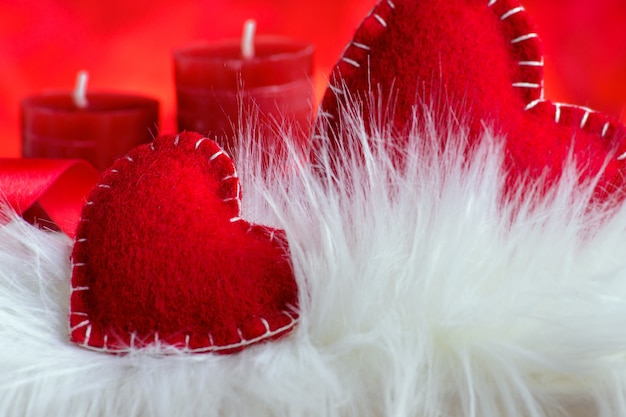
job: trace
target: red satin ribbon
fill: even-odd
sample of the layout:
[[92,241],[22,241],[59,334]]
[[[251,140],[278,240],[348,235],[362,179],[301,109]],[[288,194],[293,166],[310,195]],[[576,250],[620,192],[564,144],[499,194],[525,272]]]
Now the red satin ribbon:
[[34,159],[0,159],[0,199],[4,199],[13,210],[25,217],[29,211],[36,216],[46,215],[58,228],[69,236],[73,238],[87,194],[96,183],[99,176],[98,172],[86,162],[79,160]]

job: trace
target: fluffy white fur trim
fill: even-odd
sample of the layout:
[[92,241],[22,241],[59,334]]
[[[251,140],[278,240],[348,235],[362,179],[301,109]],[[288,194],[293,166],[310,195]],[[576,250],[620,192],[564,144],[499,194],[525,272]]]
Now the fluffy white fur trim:
[[[344,155],[330,155],[321,150],[321,166],[303,166],[297,157],[263,176],[255,152],[242,152],[238,164],[244,188],[244,213],[250,219],[286,229],[301,293],[301,321],[295,333],[282,341],[257,346],[235,355],[157,356],[139,351],[120,357],[85,350],[68,342],[68,309],[71,241],[59,234],[41,231],[15,218],[0,230],[0,416],[116,416],[452,417],[585,416],[620,417],[626,414],[626,207],[589,209],[587,203],[593,184],[579,186],[574,172],[570,172],[544,197],[522,192],[517,202],[503,204],[503,154],[498,139],[487,131],[479,147],[467,151],[463,130],[453,124],[432,122],[414,127],[406,167],[395,170],[386,145],[391,132],[381,129],[368,139],[359,116],[346,117]],[[365,159],[348,151],[361,146]],[[328,169],[334,159],[341,162],[342,169]]]

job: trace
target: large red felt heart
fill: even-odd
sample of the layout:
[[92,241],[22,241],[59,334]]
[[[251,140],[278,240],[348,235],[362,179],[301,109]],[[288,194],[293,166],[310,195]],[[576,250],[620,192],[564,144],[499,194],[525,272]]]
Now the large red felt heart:
[[587,181],[602,171],[596,190],[596,196],[605,196],[623,188],[626,152],[626,130],[623,125],[587,108],[548,102],[543,96],[543,60],[539,39],[523,7],[515,0],[381,0],[361,24],[331,75],[329,87],[323,99],[319,115],[321,129],[325,129],[338,149],[341,138],[340,104],[346,101],[346,90],[352,98],[362,102],[365,116],[371,113],[369,95],[372,91],[381,93],[374,105],[393,103],[395,112],[391,122],[398,131],[395,137],[400,149],[409,136],[404,133],[415,115],[419,118],[425,115],[419,103],[433,101],[436,120],[447,121],[450,109],[470,128],[470,140],[475,141],[487,125],[506,137],[506,163],[510,173],[508,185],[515,186],[546,176],[547,186],[560,176],[565,161],[571,153],[576,161],[581,181]]
[[74,247],[70,315],[71,341],[90,349],[120,353],[147,346],[172,346],[187,352],[209,352],[232,353],[258,342],[279,337],[293,329],[297,320],[297,290],[283,231],[251,224],[241,218],[241,189],[233,161],[215,143],[194,133],[183,133],[177,136],[164,136],[133,150],[104,173],[99,184],[93,189],[83,210]]

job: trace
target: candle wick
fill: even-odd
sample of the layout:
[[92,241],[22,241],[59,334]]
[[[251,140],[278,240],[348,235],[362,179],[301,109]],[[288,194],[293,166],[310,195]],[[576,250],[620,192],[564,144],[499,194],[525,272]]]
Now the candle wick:
[[242,38],[241,47],[242,56],[246,59],[250,59],[254,58],[255,54],[255,49],[254,42],[256,27],[256,22],[254,19],[250,19],[244,22],[243,30],[243,34]]
[[88,71],[82,70],[77,73],[75,88],[72,96],[74,104],[79,108],[85,108],[88,106],[88,102],[86,96],[87,85],[89,76]]

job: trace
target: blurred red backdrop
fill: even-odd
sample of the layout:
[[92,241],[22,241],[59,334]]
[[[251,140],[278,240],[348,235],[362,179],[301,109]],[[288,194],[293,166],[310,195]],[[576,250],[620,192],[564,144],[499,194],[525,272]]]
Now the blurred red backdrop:
[[[317,49],[315,82],[318,96],[323,92],[326,76],[361,20],[375,4],[374,0],[200,0],[37,0],[0,0],[0,156],[18,156],[20,152],[19,123],[19,103],[22,97],[48,89],[72,88],[76,71],[83,68],[90,71],[90,88],[134,92],[153,96],[162,102],[162,133],[175,130],[175,103],[171,56],[172,49],[198,40],[239,36],[243,21],[252,17],[258,21],[258,33],[280,34],[314,43]],[[622,118],[626,99],[626,0],[525,0],[525,5],[538,26],[546,51],[546,96],[554,100],[586,105]]]

